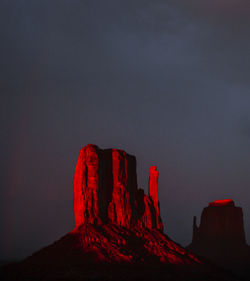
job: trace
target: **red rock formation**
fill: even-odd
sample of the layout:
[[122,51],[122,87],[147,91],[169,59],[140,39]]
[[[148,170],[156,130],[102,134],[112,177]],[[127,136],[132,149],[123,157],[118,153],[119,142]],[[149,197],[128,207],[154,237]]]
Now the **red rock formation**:
[[158,178],[159,174],[155,167],[150,167],[149,196],[145,195],[143,190],[137,188],[136,169],[136,161],[135,157],[127,154],[123,151],[110,149],[102,150],[93,145],[88,145],[80,151],[76,167],[74,181],[74,194],[75,228],[59,240],[37,252],[20,263],[9,267],[5,280],[63,280],[153,280],[197,280],[208,280],[235,281],[209,265],[203,262],[193,254],[171,240],[168,236],[163,233],[159,207],[158,192]]
[[243,215],[241,207],[235,207],[232,199],[228,199],[226,200],[219,200],[209,203],[209,207],[204,208],[202,213],[201,220],[199,228],[194,226],[194,235],[196,238],[192,243],[211,244],[213,245],[218,244],[225,244],[240,245],[245,244],[245,235],[243,221]]
[[226,199],[222,200],[216,200],[212,202],[209,203],[209,206],[235,206],[233,200],[231,199]]
[[154,204],[158,205],[159,201],[158,196],[158,181],[159,173],[156,166],[151,166],[150,169],[149,186],[149,195],[152,199],[154,203]]
[[145,195],[143,190],[138,188],[137,184],[136,165],[136,161],[135,157],[128,154],[121,150],[113,149],[100,150],[96,145],[87,145],[80,152],[76,167],[74,181],[74,206],[76,227],[72,233],[78,239],[75,246],[77,249],[80,248],[95,257],[96,261],[121,262],[126,262],[133,263],[137,260],[144,263],[146,259],[169,263],[181,264],[186,263],[199,263],[198,259],[167,238],[162,232],[163,228],[160,212],[158,193],[158,181],[159,173],[155,165],[150,167],[149,186],[148,185],[149,196]]
[[210,259],[213,261],[226,268],[240,274],[244,272],[250,263],[250,253],[249,246],[246,244],[242,208],[235,206],[234,202],[230,199],[219,200],[209,203],[209,206],[203,209],[199,228],[196,223],[196,217],[194,217],[193,230],[193,236],[192,243],[187,248],[200,255]]
[[140,227],[144,227],[149,229],[153,229],[155,226],[155,215],[153,207],[152,201],[147,195],[143,194],[143,201],[144,211],[140,219],[139,224]]
[[124,151],[114,149],[112,150],[113,168],[113,187],[112,200],[108,207],[108,216],[111,222],[121,226],[128,227],[130,226],[131,220],[132,207],[130,201],[130,196],[128,188],[128,180],[127,157]]
[[109,222],[124,227],[138,226],[152,229],[156,228],[162,231],[163,225],[161,220],[158,196],[158,179],[159,173],[154,165],[150,168],[149,189],[149,196],[145,195],[143,191],[139,191],[137,186],[136,165],[136,161],[135,157],[128,154],[121,150],[113,149],[102,150],[94,145],[88,145],[80,151],[76,167],[74,181],[74,207],[76,227],[86,223],[97,224]]
[[153,202],[154,207],[155,211],[156,228],[162,230],[163,228],[162,219],[161,221],[160,212],[158,194],[158,181],[159,173],[156,166],[151,166],[150,168],[149,187],[149,195]]
[[97,146],[92,145],[88,145],[81,150],[77,163],[75,171],[74,182],[74,205],[75,221],[76,227],[86,222],[95,223],[99,222],[98,192],[99,186],[99,174],[98,176],[99,168],[99,159],[98,150]]

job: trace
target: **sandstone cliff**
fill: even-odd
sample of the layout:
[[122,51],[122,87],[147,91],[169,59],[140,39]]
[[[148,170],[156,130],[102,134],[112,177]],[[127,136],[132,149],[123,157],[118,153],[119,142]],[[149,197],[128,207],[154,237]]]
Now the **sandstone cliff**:
[[242,208],[236,207],[234,202],[230,198],[225,200],[219,200],[209,203],[209,206],[203,209],[200,222],[200,226],[198,228],[196,221],[196,217],[194,217],[193,228],[193,234],[192,243],[187,248],[199,255],[208,258],[212,261],[236,273],[244,275],[250,275],[248,271],[248,267],[250,263],[250,251],[249,247],[246,243],[243,218],[243,213]]
[[129,228],[133,226],[146,227],[144,228],[163,230],[163,225],[161,220],[158,196],[158,179],[159,173],[154,165],[150,168],[149,185],[149,196],[145,195],[143,190],[138,188],[137,184],[136,163],[136,158],[128,154],[121,150],[113,149],[109,149],[103,150],[94,145],[86,145],[80,152],[76,167],[74,179],[74,210],[76,227],[86,223],[95,224],[110,223]]
[[158,181],[159,173],[154,165],[150,168],[149,183],[149,195],[144,194],[143,189],[137,189],[136,158],[121,150],[113,149],[107,149],[103,150],[94,145],[88,145],[81,149],[76,166],[74,180],[74,200],[75,228],[59,240],[35,253],[23,261],[14,265],[7,266],[4,278],[0,275],[1,280],[63,280],[67,281],[80,280],[108,280],[112,281],[119,280],[145,280],[149,281],[160,280],[184,281],[189,280],[198,281],[202,280],[207,281],[215,280],[226,281],[236,281],[231,276],[210,264],[205,262],[171,240],[163,231],[158,194]]
[[209,203],[209,206],[204,209],[201,216],[200,226],[198,228],[194,219],[193,232],[193,239],[192,244],[195,245],[230,245],[236,247],[244,246],[246,244],[244,227],[243,220],[243,215],[242,208],[236,207],[232,200],[226,199],[228,200],[219,200]]

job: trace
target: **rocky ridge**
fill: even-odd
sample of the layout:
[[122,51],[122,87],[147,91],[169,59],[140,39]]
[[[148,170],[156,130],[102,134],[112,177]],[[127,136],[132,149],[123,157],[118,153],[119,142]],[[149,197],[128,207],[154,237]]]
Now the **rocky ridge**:
[[155,165],[150,168],[149,183],[149,195],[145,194],[143,189],[138,189],[136,170],[136,158],[121,150],[113,149],[107,149],[103,150],[94,145],[88,145],[81,149],[76,166],[74,178],[74,202],[75,228],[59,240],[35,253],[20,263],[6,266],[2,280],[62,280],[66,281],[73,280],[169,280],[177,281],[184,280],[210,280],[231,281],[236,280],[230,275],[199,258],[170,239],[163,231],[158,194],[158,181],[159,173]]

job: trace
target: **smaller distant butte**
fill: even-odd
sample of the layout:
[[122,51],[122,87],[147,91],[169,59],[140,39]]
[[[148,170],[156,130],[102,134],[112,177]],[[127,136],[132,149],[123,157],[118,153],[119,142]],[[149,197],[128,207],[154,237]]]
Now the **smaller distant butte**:
[[234,201],[231,199],[226,199],[222,200],[216,200],[214,201],[209,203],[209,206],[235,206]]

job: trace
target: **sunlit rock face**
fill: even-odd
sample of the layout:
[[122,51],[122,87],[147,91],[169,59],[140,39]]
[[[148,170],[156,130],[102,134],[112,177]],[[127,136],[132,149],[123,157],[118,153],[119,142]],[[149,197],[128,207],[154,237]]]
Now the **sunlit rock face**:
[[209,206],[235,206],[234,201],[231,199],[225,199],[221,200],[216,200],[212,202],[209,203]]
[[196,265],[201,263],[199,259],[175,243],[163,233],[163,225],[160,214],[160,208],[158,194],[158,181],[159,173],[156,166],[151,166],[149,177],[148,195],[145,194],[143,189],[138,188],[137,182],[136,163],[136,158],[128,154],[124,151],[116,149],[106,149],[102,150],[95,145],[90,144],[81,149],[76,166],[74,180],[74,198],[75,228],[70,234],[74,239],[74,248],[84,254],[89,253],[89,259],[95,262],[122,263],[130,263],[134,264],[141,263],[149,263],[188,264]]
[[41,250],[25,261],[36,264],[44,263],[49,264],[70,265],[117,264],[136,265],[173,264],[200,268],[202,262],[193,254],[171,240],[168,236],[163,233],[163,226],[160,214],[160,209],[158,195],[158,181],[159,173],[155,165],[150,168],[149,181],[149,195],[145,194],[143,189],[137,187],[136,158],[122,150],[114,149],[101,149],[94,145],[90,144],[81,149],[76,165],[74,179],[74,202],[75,228],[55,243]]
[[86,223],[96,224],[105,223],[111,223],[125,227],[139,226],[151,229],[155,228],[161,231],[163,230],[163,225],[161,220],[158,196],[158,179],[159,173],[155,165],[150,168],[149,185],[149,196],[145,195],[143,190],[138,188],[137,184],[136,163],[136,158],[121,150],[113,149],[109,149],[103,150],[94,145],[86,145],[80,152],[76,167],[74,179],[74,205],[75,221],[76,227]]
[[158,194],[158,181],[159,173],[155,165],[150,168],[149,183],[149,195],[145,194],[143,189],[137,187],[136,158],[121,150],[113,149],[107,149],[103,150],[94,145],[88,145],[81,149],[76,166],[74,180],[74,200],[75,228],[57,241],[35,253],[23,261],[8,267],[5,273],[7,279],[0,279],[8,281],[13,280],[69,280],[73,281],[86,280],[107,280],[114,281],[121,280],[128,281],[132,280],[159,281],[171,280],[176,281],[199,280],[209,281],[213,280],[228,281],[237,281],[229,275],[199,258],[170,239],[163,231]]
[[199,227],[197,226],[196,217],[194,217],[193,228],[193,236],[192,243],[187,248],[200,255],[210,259],[215,262],[237,273],[246,272],[247,264],[250,263],[250,251],[249,247],[246,243],[243,218],[243,212],[241,207],[236,207],[234,201],[230,199],[226,199],[224,200],[218,200],[209,203],[209,206],[203,209]]

